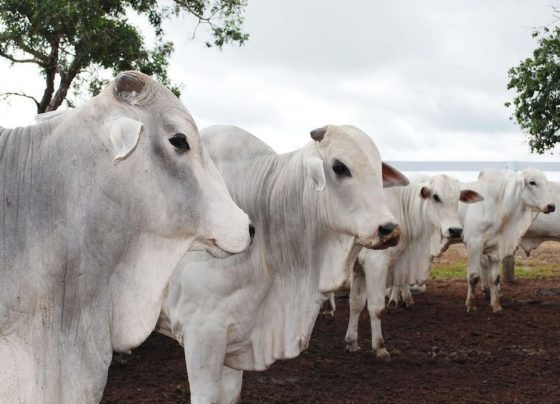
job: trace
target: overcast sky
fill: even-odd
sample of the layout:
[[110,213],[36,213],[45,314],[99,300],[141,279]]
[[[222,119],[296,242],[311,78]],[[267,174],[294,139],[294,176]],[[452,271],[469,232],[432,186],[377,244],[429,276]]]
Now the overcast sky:
[[[328,124],[352,124],[366,131],[374,140],[385,160],[558,160],[558,151],[543,157],[531,155],[524,134],[508,119],[511,113],[503,104],[513,97],[506,89],[508,69],[530,54],[537,43],[531,36],[534,27],[546,25],[553,21],[552,0],[500,1],[419,1],[249,0],[245,28],[251,37],[244,47],[227,47],[220,51],[204,47],[205,34],[202,30],[198,39],[189,40],[195,26],[184,18],[167,25],[168,37],[176,42],[176,51],[172,59],[170,71],[174,82],[184,84],[182,99],[201,128],[216,123],[238,125],[252,132],[280,152],[290,151],[306,143],[311,129]],[[0,91],[26,90],[40,96],[43,83],[32,67],[10,69],[8,63],[0,62]],[[1,125],[7,127],[32,123],[36,106],[30,101],[13,99],[10,106],[0,103]]]

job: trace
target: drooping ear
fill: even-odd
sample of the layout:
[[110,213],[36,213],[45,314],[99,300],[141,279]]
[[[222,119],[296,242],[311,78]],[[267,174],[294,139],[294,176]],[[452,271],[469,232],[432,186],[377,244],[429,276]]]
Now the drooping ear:
[[473,203],[480,202],[484,200],[484,197],[477,192],[472,190],[466,189],[465,190],[461,190],[460,195],[460,201],[466,203]]
[[324,169],[323,160],[317,157],[309,157],[306,161],[307,172],[312,178],[316,185],[316,189],[319,193],[325,189],[326,181]]
[[311,131],[310,134],[311,138],[314,140],[319,142],[322,141],[327,131],[327,127],[326,126],[324,127],[318,128]]
[[120,117],[113,120],[111,123],[109,131],[110,138],[113,148],[114,153],[113,164],[116,164],[129,156],[135,149],[138,143],[141,131],[143,126],[141,122],[135,120],[127,117]]
[[382,169],[383,187],[386,188],[396,186],[405,186],[409,185],[409,181],[402,173],[386,163],[382,162]]
[[423,186],[420,191],[420,194],[421,198],[426,199],[427,199],[431,196],[431,192],[428,187],[424,186]]
[[139,72],[132,71],[128,71],[119,74],[115,79],[114,92],[117,97],[123,101],[128,103],[132,103],[136,96],[141,93],[146,83],[143,77]]

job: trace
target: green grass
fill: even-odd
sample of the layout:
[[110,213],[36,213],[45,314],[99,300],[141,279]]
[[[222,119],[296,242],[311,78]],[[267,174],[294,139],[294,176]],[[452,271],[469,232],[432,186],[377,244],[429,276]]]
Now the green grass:
[[[516,261],[515,272],[515,277],[519,279],[540,279],[560,276],[560,271],[557,265],[535,262],[528,265],[523,265],[521,261]],[[467,262],[465,261],[449,264],[433,264],[431,274],[431,279],[449,280],[450,279],[465,279]]]
[[450,264],[432,264],[431,277],[433,279],[440,279],[444,280],[453,279],[466,279],[466,261]]

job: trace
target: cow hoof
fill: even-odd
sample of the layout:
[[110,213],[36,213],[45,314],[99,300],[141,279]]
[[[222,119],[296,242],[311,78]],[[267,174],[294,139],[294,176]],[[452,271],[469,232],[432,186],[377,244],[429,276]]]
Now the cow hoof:
[[493,306],[492,309],[494,314],[501,314],[503,313],[503,309],[501,305],[495,305],[497,306]]
[[415,305],[413,301],[409,301],[411,302],[405,302],[405,306],[407,309],[411,309],[414,308],[414,304]]
[[388,304],[387,305],[387,311],[395,311],[397,310],[399,305],[398,301],[393,300],[389,300]]
[[334,312],[335,314],[334,310],[325,310],[321,312],[321,315],[334,317]]
[[377,359],[382,361],[387,362],[391,361],[391,358],[389,353],[385,348],[381,348],[376,350],[376,355]]
[[360,346],[355,342],[353,343],[347,342],[345,350],[350,353],[359,351],[360,350]]
[[473,304],[467,304],[466,307],[466,311],[467,313],[476,311],[476,306]]

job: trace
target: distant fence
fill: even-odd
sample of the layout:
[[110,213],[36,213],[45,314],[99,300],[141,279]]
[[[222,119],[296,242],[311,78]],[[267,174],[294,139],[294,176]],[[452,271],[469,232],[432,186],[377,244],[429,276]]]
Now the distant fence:
[[517,171],[529,167],[537,168],[542,171],[553,172],[560,172],[560,162],[538,162],[516,161],[386,161],[392,166],[402,171],[411,171],[418,172],[427,171],[431,172],[448,171],[460,171],[464,172],[475,171],[480,171],[485,168],[498,169],[496,170],[507,169]]

